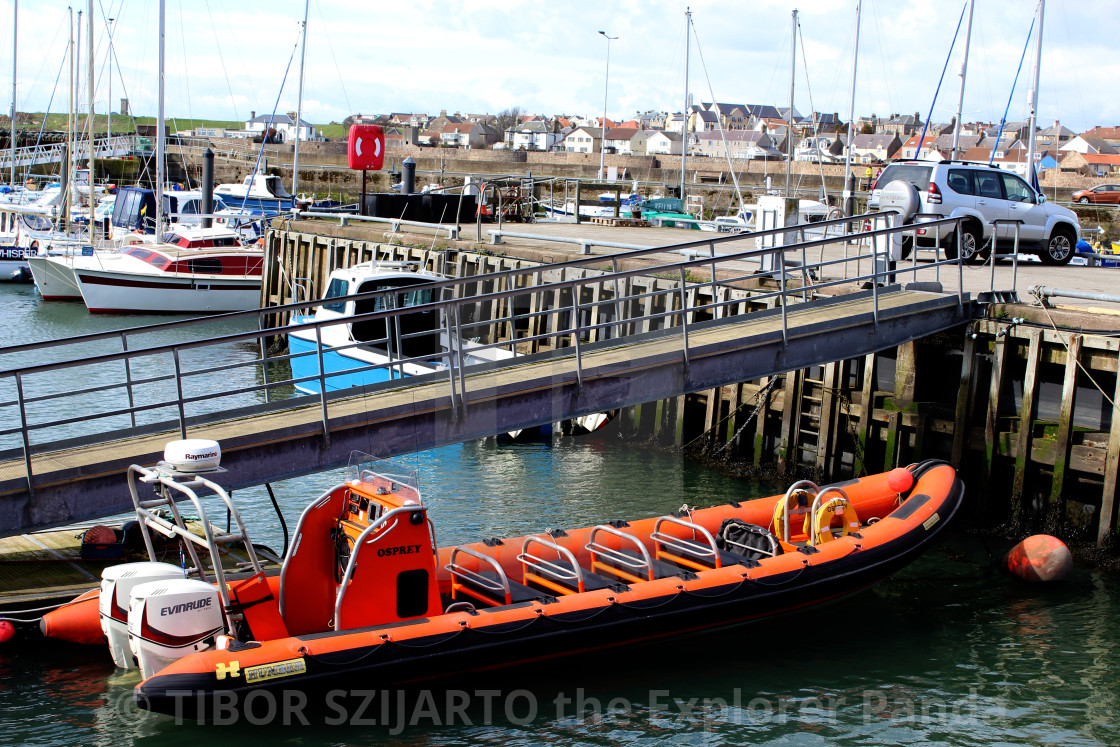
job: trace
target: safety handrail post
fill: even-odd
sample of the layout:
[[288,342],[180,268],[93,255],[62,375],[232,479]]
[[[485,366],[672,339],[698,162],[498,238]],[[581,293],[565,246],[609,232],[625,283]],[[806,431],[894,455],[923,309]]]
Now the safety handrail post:
[[577,391],[582,392],[583,386],[582,349],[581,339],[582,325],[580,317],[580,313],[579,298],[581,290],[580,281],[576,281],[571,285],[572,303],[572,323],[570,326],[572,330],[573,344],[575,351],[575,357],[577,381]]
[[[131,368],[131,356],[124,358],[127,396],[129,405],[131,424],[134,429],[137,425],[134,394],[132,383]],[[121,341],[122,352],[128,352],[127,337],[127,331],[121,331],[120,335]]]
[[330,441],[330,436],[328,414],[326,395],[327,390],[324,361],[321,326],[315,326],[316,346],[316,350],[318,369],[318,376],[320,392],[320,398],[321,422],[324,438],[324,442],[329,445]]
[[686,280],[686,272],[683,265],[679,267],[680,283],[680,302],[681,306],[680,310],[684,364],[687,369],[690,365],[688,321],[688,310]]
[[175,372],[175,381],[177,392],[177,403],[178,407],[180,435],[182,439],[186,439],[186,421],[180,357],[178,347],[172,347]]
[[34,496],[33,474],[27,417],[22,375],[17,371],[15,378],[17,393],[17,400],[19,408],[21,421],[21,438],[29,496]]
[[258,332],[262,333],[258,339],[261,358],[261,365],[262,377],[265,387],[264,391],[266,404],[271,402],[271,387],[269,379],[268,353],[267,350],[266,338],[263,333],[265,328],[264,321],[265,315],[263,310],[258,316],[257,322]]
[[787,304],[788,300],[787,293],[786,271],[785,262],[785,250],[780,247],[778,251],[780,284],[781,323],[783,346],[788,346],[788,321]]

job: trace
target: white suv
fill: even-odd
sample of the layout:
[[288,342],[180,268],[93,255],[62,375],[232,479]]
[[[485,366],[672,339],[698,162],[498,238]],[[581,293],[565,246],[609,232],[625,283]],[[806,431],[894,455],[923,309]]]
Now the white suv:
[[[888,165],[873,186],[868,204],[869,210],[894,210],[902,214],[904,223],[918,223],[943,217],[962,217],[961,254],[965,261],[981,261],[989,257],[994,236],[1000,254],[1011,252],[1015,230],[1013,223],[992,224],[995,220],[1019,221],[1019,246],[1021,252],[1033,252],[1046,264],[1060,265],[1068,263],[1074,253],[1080,229],[1077,217],[1072,211],[1051,203],[1016,174],[981,162],[943,161],[906,161]],[[949,259],[956,259],[958,243],[955,228],[949,227],[916,230],[918,247],[941,247]],[[909,255],[913,242],[908,236],[903,243],[903,256]]]

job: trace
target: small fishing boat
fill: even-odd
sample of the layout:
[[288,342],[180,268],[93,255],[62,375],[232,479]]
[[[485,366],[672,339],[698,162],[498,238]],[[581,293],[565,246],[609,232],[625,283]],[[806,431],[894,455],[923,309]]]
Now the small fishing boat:
[[[664,515],[439,548],[416,478],[392,473],[376,462],[352,462],[345,481],[322,494],[304,509],[279,574],[263,570],[232,498],[211,478],[220,468],[220,446],[214,441],[169,443],[164,461],[152,468],[129,467],[129,488],[151,561],[108,567],[100,587],[44,617],[41,628],[47,636],[79,642],[107,640],[118,667],[141,669],[134,700],[144,709],[204,721],[263,701],[276,703],[294,692],[312,707],[350,688],[389,688],[458,674],[534,662],[748,622],[812,607],[860,591],[903,567],[930,546],[958,510],[965,491],[953,466],[935,460],[823,487],[800,480],[782,495],[704,508],[683,507]],[[202,526],[209,526],[196,491],[211,490],[222,501],[236,531],[233,537],[193,536],[187,529],[173,499],[187,497]],[[155,562],[151,532],[183,538],[201,578],[186,579],[178,566]],[[239,576],[223,570],[219,552],[233,539],[248,547],[251,567]]]
[[264,252],[258,247],[243,247],[236,233],[226,228],[183,227],[164,233],[162,243],[127,246],[117,253],[91,252],[86,256],[77,256],[57,264],[72,267],[74,280],[89,311],[93,313],[217,313],[258,308]]
[[250,211],[282,212],[289,210],[294,206],[295,198],[288,192],[279,176],[257,174],[245,178],[240,184],[226,183],[218,185],[214,190],[215,196],[220,196],[231,209],[239,210],[243,208]]
[[[464,366],[492,363],[518,357],[516,350],[486,345],[468,337],[449,334],[444,312],[436,306],[441,290],[436,284],[451,277],[421,268],[416,263],[397,261],[372,261],[332,271],[321,303],[311,315],[294,315],[288,330],[290,361],[297,390],[311,395],[320,393],[319,347],[328,393],[402,378],[447,371],[451,356],[460,356]],[[603,412],[573,418],[570,431],[577,434],[602,429],[611,418]],[[551,423],[537,428],[509,432],[512,439],[552,435]],[[415,307],[416,311],[389,319],[368,317],[388,309]],[[308,323],[334,321],[338,323],[308,328]]]

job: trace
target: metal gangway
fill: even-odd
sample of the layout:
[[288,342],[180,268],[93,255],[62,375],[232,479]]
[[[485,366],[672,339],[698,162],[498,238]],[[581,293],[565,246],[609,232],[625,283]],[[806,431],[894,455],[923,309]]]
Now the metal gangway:
[[[17,169],[28,169],[39,164],[62,163],[66,149],[66,143],[50,143],[16,148],[14,160]],[[101,159],[128,155],[133,151],[135,144],[135,137],[131,135],[94,138],[94,151],[95,159]],[[8,172],[12,167],[13,156],[11,150],[0,151],[0,172]],[[88,154],[88,140],[75,142],[75,152],[72,157],[85,158]]]
[[[911,227],[881,228],[774,246],[765,243],[799,229],[781,228],[750,234],[709,234],[697,241],[441,281],[432,285],[433,303],[401,309],[386,308],[346,319],[317,321],[296,317],[299,329],[321,341],[324,328],[342,323],[378,322],[398,330],[404,315],[430,311],[445,339],[518,354],[481,365],[468,365],[461,343],[445,349],[432,373],[407,377],[392,373],[432,355],[364,367],[390,369],[389,381],[350,388],[335,388],[336,371],[325,369],[323,348],[293,355],[284,345],[291,327],[275,327],[271,320],[308,308],[301,304],[0,348],[0,536],[117,512],[129,508],[123,477],[129,464],[157,462],[167,441],[191,436],[221,441],[230,490],[345,465],[353,449],[386,457],[668,398],[875,352],[965,323],[973,314],[959,260],[890,263],[881,252],[886,240]],[[862,224],[863,216],[816,224],[823,229]],[[311,375],[292,375],[298,358],[313,362]],[[953,226],[955,218],[923,224]],[[391,308],[391,292],[379,294]],[[89,380],[85,387],[62,383]]]

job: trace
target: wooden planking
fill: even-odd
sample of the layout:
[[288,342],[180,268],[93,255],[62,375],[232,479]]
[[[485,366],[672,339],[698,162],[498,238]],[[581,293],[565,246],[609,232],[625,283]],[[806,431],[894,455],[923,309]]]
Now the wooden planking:
[[1057,516],[1061,511],[1070,455],[1070,448],[1078,371],[1078,364],[1083,336],[1075,333],[1069,339],[1066,364],[1064,373],[1059,421],[1055,438],[1056,448],[1053,478],[1050,496],[1050,513]]

